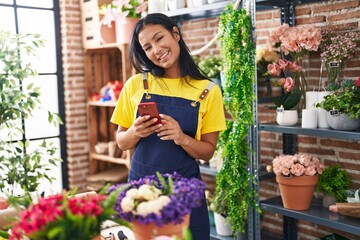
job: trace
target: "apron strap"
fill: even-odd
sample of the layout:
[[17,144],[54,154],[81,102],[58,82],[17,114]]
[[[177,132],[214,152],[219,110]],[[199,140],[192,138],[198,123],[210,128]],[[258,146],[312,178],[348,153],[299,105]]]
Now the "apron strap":
[[211,89],[215,84],[214,82],[210,82],[208,85],[203,91],[200,95],[198,100],[196,101],[194,101],[190,104],[194,107],[196,107],[197,103],[198,102],[204,99],[205,99],[205,98]]
[[147,72],[144,72],[142,73],[143,85],[146,96],[145,97],[146,99],[150,99],[151,97],[151,96],[148,92],[149,87],[148,82],[147,76]]

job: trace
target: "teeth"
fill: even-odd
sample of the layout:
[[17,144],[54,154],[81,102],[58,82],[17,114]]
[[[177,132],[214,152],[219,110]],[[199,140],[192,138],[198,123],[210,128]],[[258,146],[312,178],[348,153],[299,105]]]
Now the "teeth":
[[159,60],[161,60],[167,56],[168,54],[168,52],[166,52],[161,56],[160,55]]

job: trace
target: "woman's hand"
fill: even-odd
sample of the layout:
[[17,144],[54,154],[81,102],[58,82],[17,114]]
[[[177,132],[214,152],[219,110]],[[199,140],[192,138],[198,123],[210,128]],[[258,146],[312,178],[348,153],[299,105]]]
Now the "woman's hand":
[[148,115],[144,115],[146,116],[141,116],[136,119],[133,124],[132,129],[137,137],[143,138],[147,137],[153,133],[162,126],[164,125],[162,124],[152,125],[157,122],[157,119],[155,118],[149,120],[150,116]]
[[161,119],[162,117],[163,126],[155,130],[155,132],[158,132],[157,136],[159,136],[161,140],[173,140],[177,145],[181,145],[185,144],[186,136],[183,132],[179,124],[176,120],[169,116],[164,114],[160,114]]

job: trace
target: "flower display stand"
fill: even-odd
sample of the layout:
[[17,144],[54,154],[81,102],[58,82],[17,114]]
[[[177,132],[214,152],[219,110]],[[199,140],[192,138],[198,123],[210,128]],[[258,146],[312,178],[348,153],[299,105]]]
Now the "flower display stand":
[[318,175],[312,176],[302,176],[298,177],[296,176],[288,177],[284,177],[276,174],[276,182],[278,183],[283,204],[285,208],[293,210],[305,210],[309,209],[315,188],[318,182]]
[[137,221],[132,222],[134,235],[136,240],[148,240],[154,238],[152,237],[161,236],[170,236],[168,237],[176,236],[178,240],[182,240],[182,233],[184,228],[188,228],[189,227],[190,219],[190,214],[189,214],[184,217],[184,221],[182,223],[178,224],[169,223],[161,227],[158,226],[154,223],[144,224],[140,223]]

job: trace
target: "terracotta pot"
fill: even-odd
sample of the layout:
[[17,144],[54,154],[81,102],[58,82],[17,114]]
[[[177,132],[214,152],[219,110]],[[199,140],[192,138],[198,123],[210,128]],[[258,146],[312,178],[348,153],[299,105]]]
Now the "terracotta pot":
[[99,235],[91,239],[94,240],[102,240],[102,238],[100,234]]
[[128,18],[128,17],[123,20],[116,20],[116,42],[119,44],[129,44],[131,40],[136,23],[139,21],[139,18]]
[[153,238],[157,236],[175,236],[180,240],[182,240],[182,233],[183,229],[189,227],[190,218],[189,214],[184,217],[184,219],[183,223],[179,224],[172,224],[174,223],[167,224],[161,227],[160,227],[153,223],[147,224],[142,224],[137,221],[132,222],[134,235],[136,240],[148,240]]
[[318,182],[318,175],[314,176],[301,176],[299,177],[295,176],[289,177],[285,177],[277,175],[275,180],[278,182],[281,196],[284,207],[285,208],[293,210],[306,210],[310,208],[311,203],[314,191],[316,186]]

